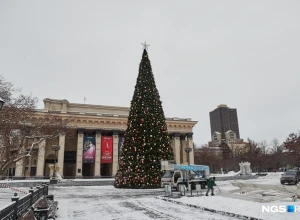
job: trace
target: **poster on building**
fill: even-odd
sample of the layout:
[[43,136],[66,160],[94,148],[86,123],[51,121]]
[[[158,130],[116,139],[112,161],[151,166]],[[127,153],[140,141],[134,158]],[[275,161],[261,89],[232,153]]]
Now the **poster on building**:
[[95,159],[95,149],[96,151],[95,142],[95,137],[90,136],[86,136],[84,137],[83,150],[83,163],[93,163]]
[[101,145],[101,163],[112,163],[113,161],[112,154],[113,140],[112,136],[102,136]]

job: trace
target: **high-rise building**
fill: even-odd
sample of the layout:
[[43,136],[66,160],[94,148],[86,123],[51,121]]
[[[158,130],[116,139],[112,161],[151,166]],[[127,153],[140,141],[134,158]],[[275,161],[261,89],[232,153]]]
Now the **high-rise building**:
[[210,115],[211,135],[212,140],[215,133],[216,132],[220,133],[221,137],[221,139],[226,139],[226,132],[231,131],[235,132],[236,137],[234,137],[238,139],[240,138],[239,127],[238,123],[237,110],[232,108],[227,107],[227,105],[222,104],[217,106],[217,109],[214,110],[209,113]]

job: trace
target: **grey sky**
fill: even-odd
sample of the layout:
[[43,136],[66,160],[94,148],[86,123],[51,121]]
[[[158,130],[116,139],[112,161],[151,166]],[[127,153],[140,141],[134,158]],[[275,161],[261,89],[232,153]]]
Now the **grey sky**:
[[0,74],[17,86],[23,88],[24,93],[31,93],[40,99],[39,107],[43,107],[42,99],[47,98],[67,99],[71,102],[82,103],[85,95],[89,104],[130,106],[142,53],[142,42],[147,41],[150,45],[148,52],[166,116],[189,117],[198,122],[194,130],[194,139],[196,144],[200,145],[210,140],[209,112],[221,103],[237,108],[241,138],[249,137],[257,141],[265,140],[269,141],[276,137],[282,142],[290,132],[296,132],[300,127],[300,104],[298,100],[300,77],[300,1],[292,0],[277,1],[273,0],[267,1],[208,1],[194,0],[184,1],[166,0],[162,1],[154,0],[149,1],[133,0],[106,1],[94,0],[77,1],[73,0],[22,1],[0,0]]

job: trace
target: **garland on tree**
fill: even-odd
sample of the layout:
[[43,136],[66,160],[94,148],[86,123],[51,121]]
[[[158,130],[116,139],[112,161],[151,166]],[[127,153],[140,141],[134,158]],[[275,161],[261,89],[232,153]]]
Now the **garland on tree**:
[[161,175],[161,160],[174,160],[174,154],[171,147],[163,109],[158,90],[157,90],[148,54],[146,49],[144,49],[142,58],[139,69],[139,74],[137,80],[128,118],[127,127],[124,137],[124,140],[120,157],[114,185],[118,188],[156,188],[160,187]]

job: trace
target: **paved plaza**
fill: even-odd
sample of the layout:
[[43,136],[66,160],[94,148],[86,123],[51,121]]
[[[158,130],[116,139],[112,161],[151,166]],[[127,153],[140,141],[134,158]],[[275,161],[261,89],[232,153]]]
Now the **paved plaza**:
[[[50,186],[49,190],[49,194],[53,194],[56,201],[59,201],[59,209],[57,212],[57,220],[66,220],[70,219],[79,220],[87,219],[92,220],[97,219],[113,220],[136,219],[140,220],[157,219],[190,219],[188,220],[208,219],[213,220],[232,219],[232,218],[213,213],[206,212],[192,207],[183,206],[178,204],[172,203],[155,198],[157,196],[164,195],[163,189],[144,190],[132,189],[117,189],[112,186],[84,186],[64,187]],[[6,188],[0,188],[0,207],[4,206],[6,202],[9,202],[14,191]],[[20,194],[22,197],[24,194]]]

